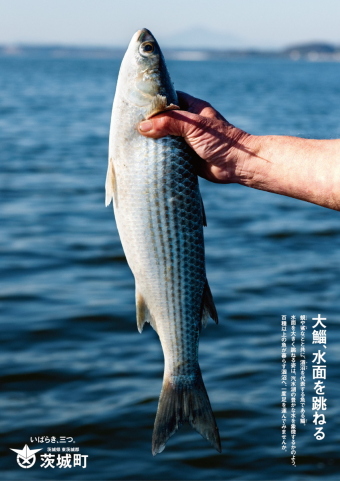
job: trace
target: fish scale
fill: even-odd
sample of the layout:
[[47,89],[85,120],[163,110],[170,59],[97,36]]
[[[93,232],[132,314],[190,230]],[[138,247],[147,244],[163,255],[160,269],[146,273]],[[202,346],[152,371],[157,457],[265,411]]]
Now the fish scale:
[[187,421],[220,452],[219,434],[202,378],[198,360],[198,346],[200,330],[210,316],[217,322],[217,314],[206,278],[203,233],[204,214],[197,177],[194,171],[194,154],[181,137],[168,136],[162,139],[149,139],[140,135],[136,127],[140,121],[162,111],[175,108],[178,101],[157,42],[148,30],[144,29],[135,34],[124,57],[118,79],[111,120],[108,170],[106,184],[106,205],[112,198],[117,226],[127,261],[135,277],[136,291],[137,325],[141,333],[145,322],[149,322],[159,335],[164,355],[164,376],[154,428],[152,448],[153,454],[161,452],[170,436],[178,429],[183,422]]
[[[146,149],[148,158],[155,160],[149,163],[151,170],[146,170],[147,179],[154,179],[149,183],[148,196],[145,200],[145,208],[149,208],[149,223],[154,243],[153,248],[157,262],[154,267],[149,255],[149,272],[153,273],[157,270],[157,276],[151,275],[153,284],[148,282],[148,287],[156,291],[153,297],[153,305],[149,306],[151,313],[155,310],[159,315],[157,319],[157,330],[161,338],[165,338],[163,344],[167,346],[167,338],[171,344],[170,355],[167,359],[171,364],[169,370],[174,375],[187,374],[197,362],[196,352],[192,352],[192,348],[197,345],[196,335],[200,320],[199,316],[200,306],[191,305],[192,300],[202,297],[204,282],[200,270],[204,273],[204,258],[201,246],[203,241],[200,207],[198,192],[192,197],[185,195],[185,188],[192,193],[197,185],[197,178],[192,172],[192,164],[185,157],[185,146],[182,141],[171,139],[164,139],[160,145],[151,141],[151,145],[157,147],[152,149]],[[197,221],[190,222],[195,226],[195,230],[191,228],[187,218],[192,216],[191,212],[196,212]],[[157,309],[157,302],[161,304],[165,295],[166,300],[165,311]],[[164,282],[164,278],[168,279],[163,289],[159,288]],[[197,259],[199,259],[201,270],[197,269]],[[189,187],[184,185],[185,180],[189,180]],[[151,200],[157,199],[159,207]],[[144,282],[148,274],[144,272],[143,276]],[[169,187],[161,190],[160,185]],[[167,321],[162,324],[160,317]],[[167,182],[167,176],[171,178],[171,182]],[[183,365],[178,366],[178,358]],[[186,173],[184,181],[182,172]],[[185,332],[184,336],[177,331]],[[146,140],[146,144],[150,144],[150,140]],[[183,364],[183,358],[188,362]],[[155,220],[162,219],[161,223]],[[180,155],[176,154],[180,150]]]

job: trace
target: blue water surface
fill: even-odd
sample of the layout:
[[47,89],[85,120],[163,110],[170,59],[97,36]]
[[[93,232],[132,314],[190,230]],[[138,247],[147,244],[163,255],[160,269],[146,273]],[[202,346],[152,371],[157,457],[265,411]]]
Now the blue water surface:
[[[5,480],[183,480],[311,480],[322,477],[330,481],[338,479],[340,430],[340,353],[339,286],[340,213],[296,200],[235,185],[215,185],[202,180],[201,187],[208,223],[205,233],[208,277],[220,317],[219,326],[210,323],[200,338],[200,365],[222,438],[223,454],[218,454],[194,431],[186,425],[170,439],[163,454],[151,456],[151,436],[163,371],[163,357],[157,334],[147,326],[141,336],[136,329],[133,278],[126,263],[113,218],[112,208],[104,209],[104,192],[110,112],[120,62],[114,60],[1,58],[0,62],[1,256],[0,298],[1,327],[0,378],[1,478]],[[168,62],[176,88],[208,100],[231,122],[253,134],[282,134],[316,138],[340,138],[340,63],[312,63],[247,59],[223,62]],[[290,461],[290,420],[287,428],[288,451],[281,449],[281,315],[307,316],[306,427],[297,422],[296,468]],[[313,354],[320,346],[312,345],[312,319],[321,313],[327,320],[326,438],[316,441],[312,407],[313,386],[312,373]],[[52,445],[58,447],[79,447],[79,453],[87,456],[87,468],[42,468],[39,456],[35,466],[24,471],[17,465],[15,453],[8,448],[22,449],[25,444],[44,453],[52,444],[34,440],[43,436],[72,437],[75,443]]]

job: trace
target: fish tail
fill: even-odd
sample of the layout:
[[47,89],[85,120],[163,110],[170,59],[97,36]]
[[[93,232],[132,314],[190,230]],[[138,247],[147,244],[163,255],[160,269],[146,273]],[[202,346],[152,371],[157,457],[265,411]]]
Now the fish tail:
[[152,442],[152,454],[155,455],[163,451],[168,440],[179,428],[184,422],[188,421],[194,429],[210,442],[213,447],[219,452],[221,452],[221,443],[218,428],[212,410],[199,368],[194,380],[186,376],[178,376],[178,379],[173,382],[168,378],[164,379],[154,426]]

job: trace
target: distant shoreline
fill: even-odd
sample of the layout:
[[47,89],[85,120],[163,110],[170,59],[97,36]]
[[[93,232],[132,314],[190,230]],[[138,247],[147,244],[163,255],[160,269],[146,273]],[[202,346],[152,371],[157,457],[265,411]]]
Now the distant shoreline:
[[[242,49],[226,49],[222,50],[212,49],[187,49],[183,48],[169,49],[163,49],[166,58],[172,60],[196,61],[215,60],[223,60],[249,58],[283,58],[295,61],[301,60],[306,61],[325,61],[340,62],[340,47],[326,43],[307,43],[289,47],[284,49],[278,50]],[[0,45],[0,57],[13,58],[17,57],[36,58],[67,58],[122,59],[126,49],[121,47],[87,47],[52,45]]]

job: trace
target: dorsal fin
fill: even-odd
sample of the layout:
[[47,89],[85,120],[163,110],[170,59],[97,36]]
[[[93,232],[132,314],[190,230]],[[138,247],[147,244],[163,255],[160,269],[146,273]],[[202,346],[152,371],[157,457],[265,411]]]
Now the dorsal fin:
[[202,222],[204,227],[208,226],[207,225],[207,222],[206,217],[205,210],[203,202],[201,195],[200,195],[202,211]]
[[201,318],[202,327],[205,328],[207,324],[209,318],[213,319],[217,325],[218,323],[218,316],[212,295],[207,279],[206,281],[203,294],[202,303],[202,320]]

